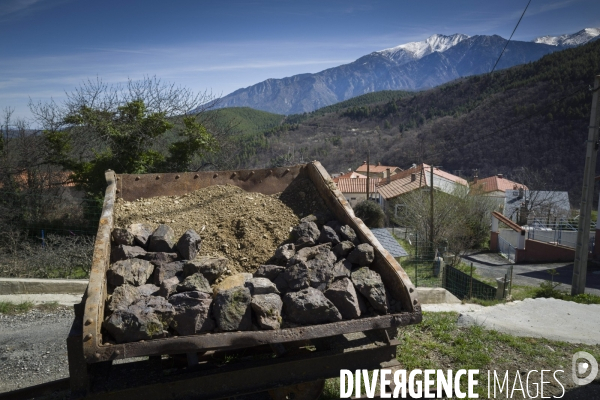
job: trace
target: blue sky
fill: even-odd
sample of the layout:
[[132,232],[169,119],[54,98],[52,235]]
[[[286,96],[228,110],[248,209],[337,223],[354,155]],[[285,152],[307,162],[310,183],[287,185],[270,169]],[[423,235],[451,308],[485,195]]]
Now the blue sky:
[[[15,107],[15,116],[29,118],[28,100],[61,99],[86,79],[100,77],[106,82],[113,83],[155,75],[165,81],[173,82],[201,92],[207,89],[216,95],[223,95],[269,78],[280,78],[300,73],[315,72],[352,61],[365,54],[411,41],[423,40],[433,34],[497,34],[507,39],[528,1],[522,0],[483,1],[479,0],[407,1],[329,1],[295,0],[265,1],[119,0],[0,0],[0,109]],[[587,27],[600,27],[600,0],[533,0],[513,39],[530,40],[539,36],[572,33]]]

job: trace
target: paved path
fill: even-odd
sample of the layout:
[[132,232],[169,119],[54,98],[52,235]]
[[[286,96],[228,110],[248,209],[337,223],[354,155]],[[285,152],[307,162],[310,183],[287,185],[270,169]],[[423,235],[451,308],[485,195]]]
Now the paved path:
[[[497,253],[474,253],[463,257],[463,261],[468,264],[472,263],[477,270],[478,274],[484,277],[493,279],[503,277],[509,267],[513,265],[513,284],[518,285],[539,286],[540,283],[551,279],[551,275],[547,271],[554,268],[558,273],[554,277],[554,281],[561,283],[559,289],[565,291],[570,292],[573,272],[573,263],[555,263],[533,264],[511,264],[508,260]],[[586,293],[600,295],[600,267],[594,266],[588,267],[586,282]]]
[[600,344],[600,305],[587,305],[555,299],[538,298],[512,302],[465,312],[461,314],[458,321],[460,326],[479,325],[487,329],[492,329],[516,336],[537,337],[575,343]]

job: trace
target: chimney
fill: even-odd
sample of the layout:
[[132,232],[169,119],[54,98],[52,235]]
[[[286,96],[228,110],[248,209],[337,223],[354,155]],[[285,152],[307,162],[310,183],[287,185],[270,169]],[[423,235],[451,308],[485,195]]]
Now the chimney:
[[391,169],[389,168],[386,169],[387,179],[387,180],[388,185],[391,181]]
[[498,179],[499,178],[503,178],[503,174],[497,174]]
[[521,188],[520,186],[519,191],[518,199],[522,199],[524,194],[524,191],[522,187]]
[[474,175],[473,179],[473,183],[476,184],[477,184],[478,180],[478,173],[476,169]]
[[416,180],[416,173],[411,173],[411,182],[417,181]]
[[381,166],[381,162],[379,162],[378,161],[377,166]]
[[363,161],[363,165],[366,165],[367,161]]

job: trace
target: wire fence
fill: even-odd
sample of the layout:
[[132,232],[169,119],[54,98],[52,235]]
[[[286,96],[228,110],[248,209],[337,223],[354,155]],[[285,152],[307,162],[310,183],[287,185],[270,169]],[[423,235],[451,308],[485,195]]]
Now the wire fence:
[[500,236],[499,235],[498,240],[499,250],[500,254],[506,258],[511,262],[515,263],[516,251],[515,247],[510,244],[512,243],[510,243]]

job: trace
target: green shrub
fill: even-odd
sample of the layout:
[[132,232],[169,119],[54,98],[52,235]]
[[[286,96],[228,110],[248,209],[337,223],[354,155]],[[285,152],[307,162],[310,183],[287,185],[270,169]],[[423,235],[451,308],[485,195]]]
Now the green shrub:
[[355,206],[354,211],[356,216],[362,219],[365,224],[370,228],[378,228],[384,226],[384,218],[385,216],[383,211],[378,204],[372,201],[365,200]]

